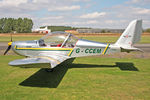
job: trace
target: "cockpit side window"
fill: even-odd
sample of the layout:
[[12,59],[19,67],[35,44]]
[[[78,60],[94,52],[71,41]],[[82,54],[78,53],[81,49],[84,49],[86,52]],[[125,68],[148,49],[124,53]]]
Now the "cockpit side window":
[[39,44],[40,46],[55,47],[69,48],[73,48],[74,47],[76,42],[78,39],[71,34],[65,33],[56,33],[58,34],[55,33],[53,34],[49,34],[43,37],[39,40]]
[[69,48],[73,48],[75,45],[78,39],[72,35],[70,33],[70,35],[65,45],[65,47]]
[[44,39],[46,45],[50,46],[51,47],[61,47],[61,46],[64,41],[66,37],[65,35],[53,35],[51,36],[50,36]]

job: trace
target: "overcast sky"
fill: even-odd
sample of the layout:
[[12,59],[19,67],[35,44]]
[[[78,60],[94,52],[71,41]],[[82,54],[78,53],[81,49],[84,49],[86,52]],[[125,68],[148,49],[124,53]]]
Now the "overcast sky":
[[25,17],[31,18],[34,22],[34,27],[36,28],[40,26],[47,25],[61,25],[77,27],[82,27],[103,28],[125,28],[129,23],[131,21],[135,19],[143,19],[143,28],[150,28],[150,0],[0,0],[0,18],[5,17],[12,17],[16,18],[20,17],[24,18]]

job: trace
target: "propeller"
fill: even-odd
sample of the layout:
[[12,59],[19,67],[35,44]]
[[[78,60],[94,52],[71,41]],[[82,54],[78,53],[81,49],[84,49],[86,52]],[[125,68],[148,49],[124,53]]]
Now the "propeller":
[[11,49],[11,45],[13,41],[12,40],[12,33],[11,35],[11,39],[9,43],[8,42],[8,47],[4,53],[5,56],[10,49]]

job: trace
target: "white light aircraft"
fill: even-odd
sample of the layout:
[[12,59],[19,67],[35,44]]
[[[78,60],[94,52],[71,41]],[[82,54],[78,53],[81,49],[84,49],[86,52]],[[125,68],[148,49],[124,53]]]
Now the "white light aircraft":
[[47,26],[44,28],[39,28],[34,30],[37,32],[41,32],[46,33],[50,33],[51,32],[50,28],[49,30]]
[[[23,56],[27,57],[27,58],[16,60],[9,62],[9,65],[16,66],[20,66],[34,64],[44,64],[46,63],[50,65],[44,67],[51,71],[57,66],[68,59],[79,57],[88,56],[99,55],[103,55],[113,53],[136,51],[142,51],[139,49],[134,47],[133,45],[139,41],[141,36],[142,30],[142,20],[135,20],[131,22],[123,33],[117,41],[117,42],[113,44],[96,42],[82,39],[79,39],[73,35],[69,33],[63,32],[57,31],[59,32],[53,32],[49,33],[38,40],[28,41],[20,41],[12,42],[12,40],[11,38],[11,42],[8,43],[8,47],[4,54],[4,55],[12,48],[13,51],[18,54]],[[31,67],[36,67],[36,65],[35,65]]]

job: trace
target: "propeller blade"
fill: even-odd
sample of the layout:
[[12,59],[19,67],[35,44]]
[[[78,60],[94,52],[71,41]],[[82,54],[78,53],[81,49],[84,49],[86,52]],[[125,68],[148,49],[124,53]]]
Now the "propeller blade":
[[12,32],[10,35],[11,39],[9,43],[8,42],[8,47],[4,53],[5,56],[10,49],[11,49],[11,45],[13,40],[12,39]]
[[11,45],[10,44],[4,53],[4,55],[11,49]]
[[11,43],[12,41],[12,32],[11,34]]

